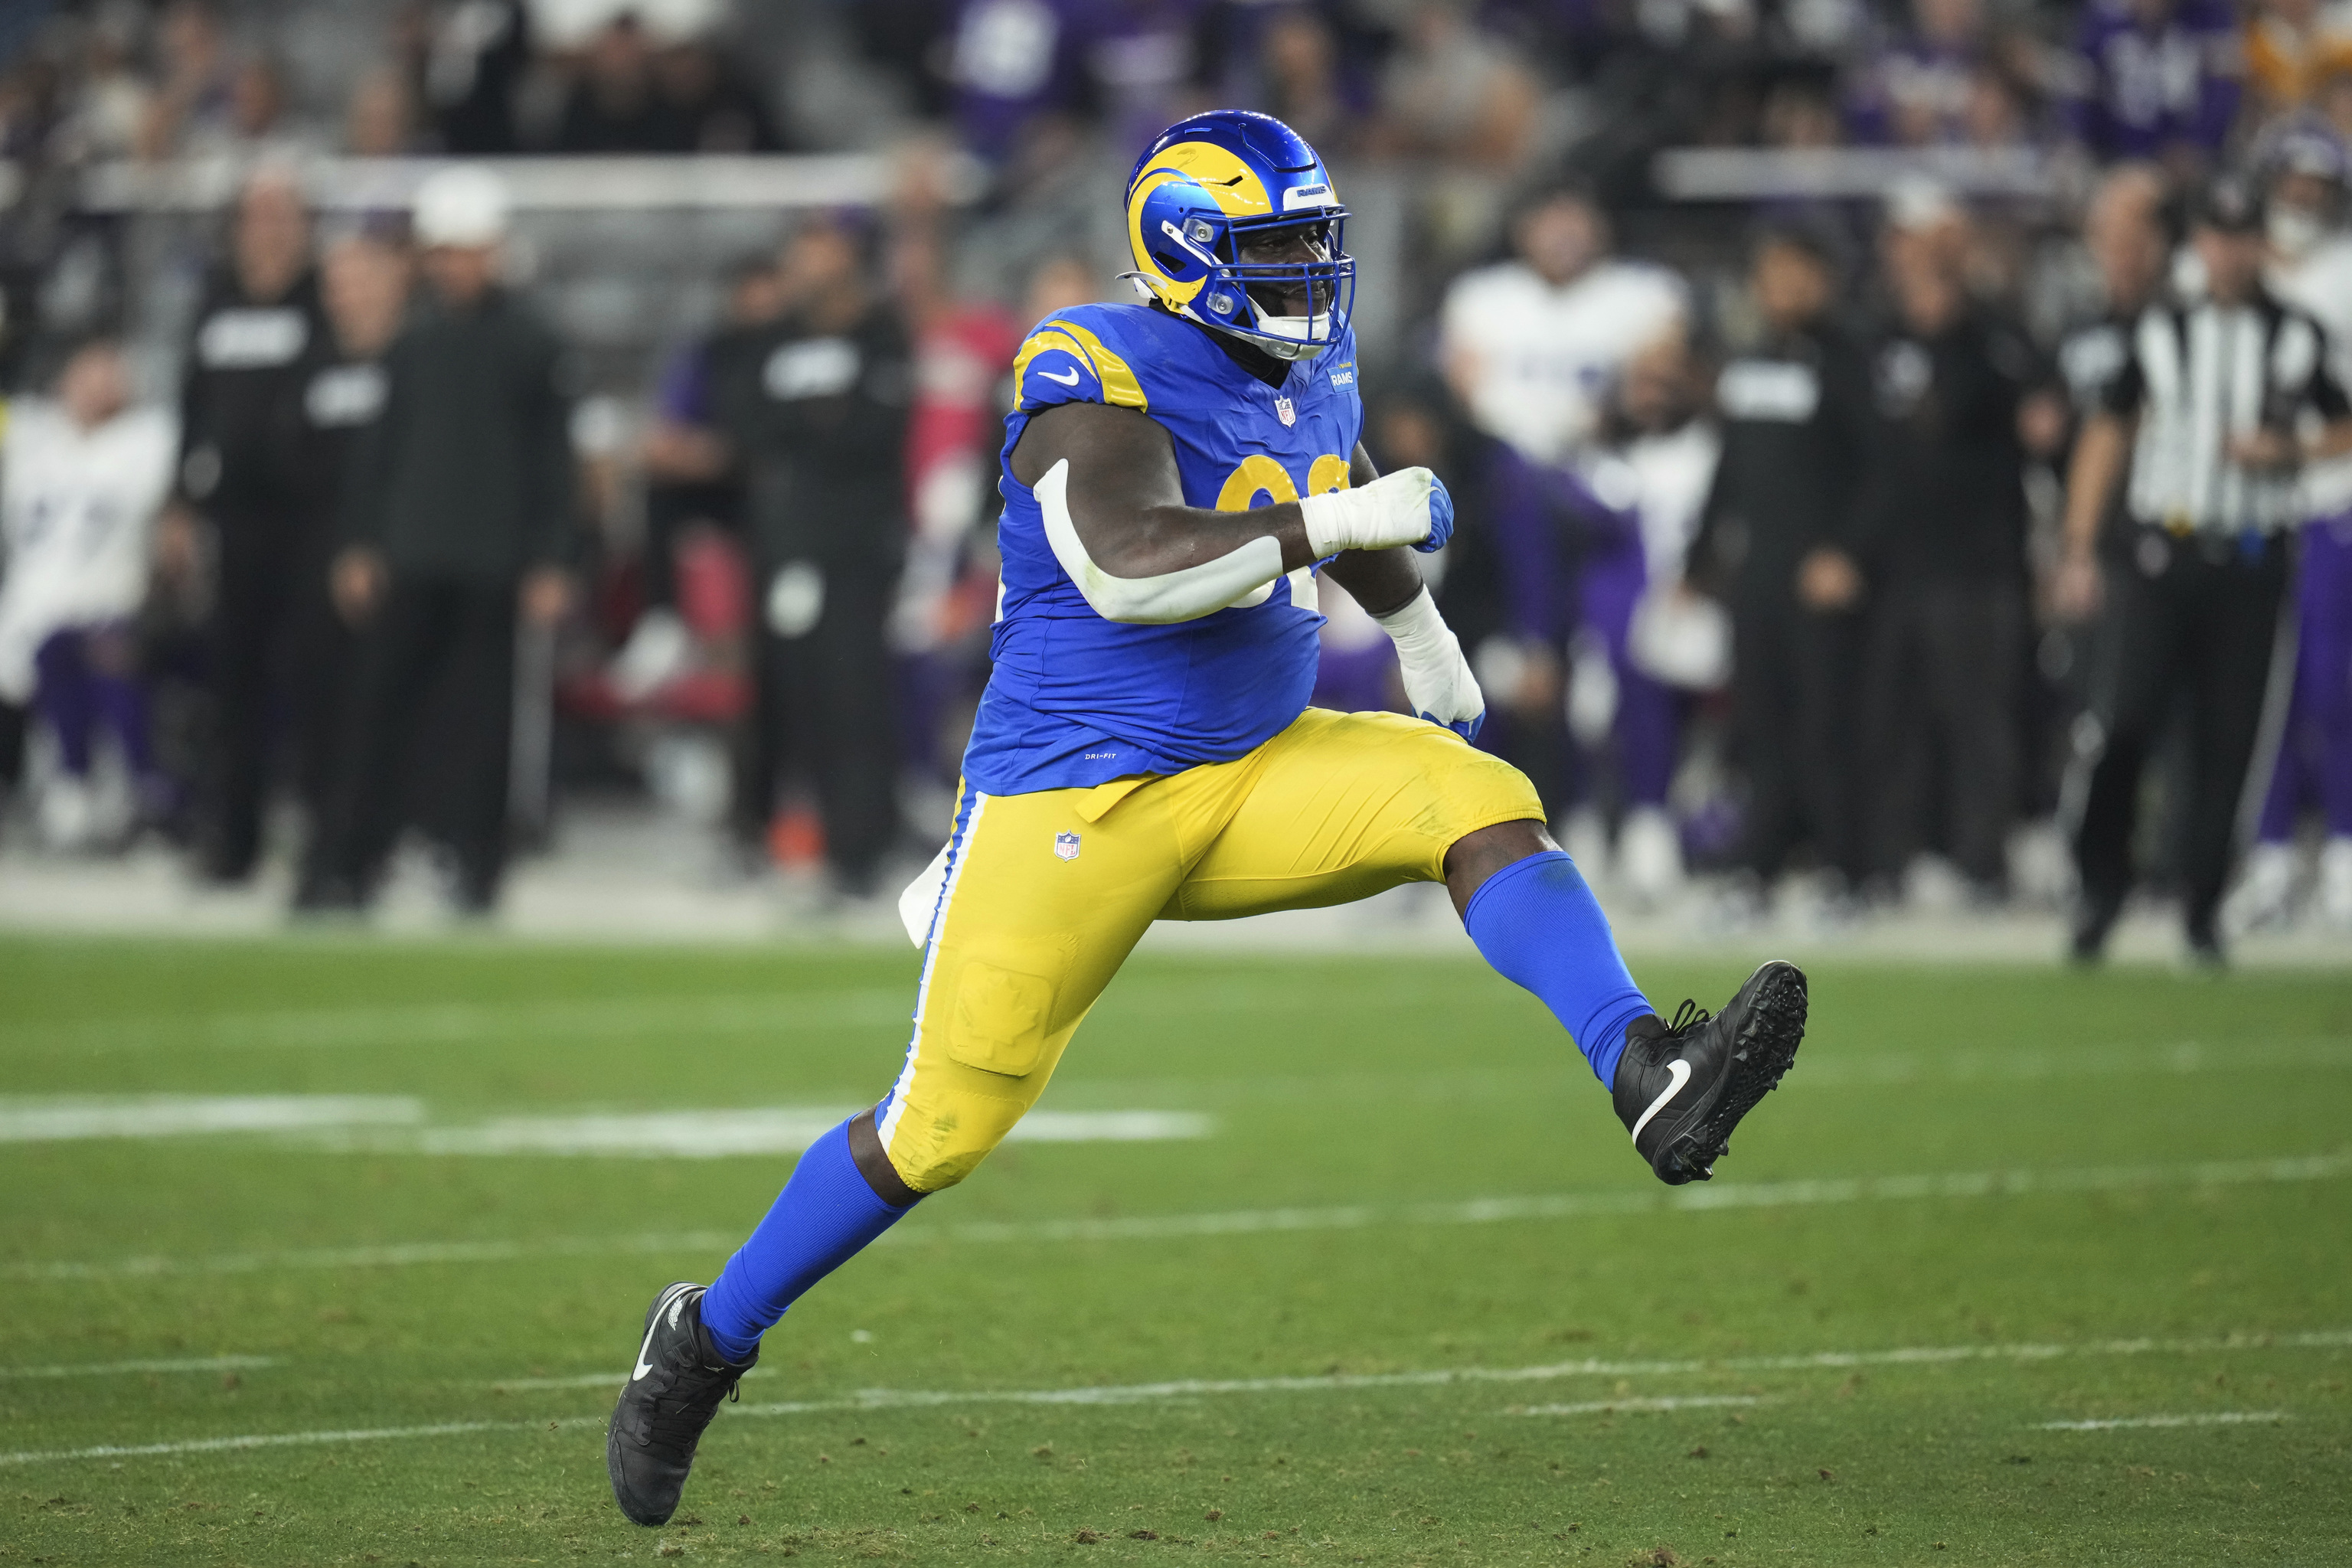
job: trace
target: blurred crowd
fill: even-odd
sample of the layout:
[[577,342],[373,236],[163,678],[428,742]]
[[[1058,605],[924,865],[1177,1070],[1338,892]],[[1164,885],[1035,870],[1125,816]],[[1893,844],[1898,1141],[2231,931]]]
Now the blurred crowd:
[[[1332,161],[1362,259],[1367,446],[1383,468],[1426,462],[1454,489],[1464,523],[1432,571],[1488,698],[1486,744],[1530,773],[1570,851],[1623,899],[1738,923],[1802,877],[1833,921],[1924,898],[1979,908],[2072,900],[2078,954],[2094,957],[2134,887],[2179,898],[2192,952],[2218,959],[2227,931],[2309,917],[2352,924],[2352,499],[2343,388],[2352,383],[2352,6],[2336,0],[1319,0],[442,1],[376,5],[117,2],[20,6],[0,24],[0,367],[11,395],[0,474],[0,826],[63,854],[162,838],[224,884],[283,854],[302,910],[364,909],[404,830],[436,847],[457,909],[492,908],[512,841],[544,836],[562,797],[625,790],[709,825],[727,875],[805,865],[841,900],[874,898],[937,839],[989,651],[996,449],[1013,354],[1028,325],[1076,302],[1126,297],[1119,185],[1136,150],[1186,111],[1243,106],[1283,117]],[[533,282],[532,218],[479,159],[886,152],[896,172],[861,205],[794,213],[781,237],[713,266],[701,330],[592,364]],[[188,248],[85,196],[104,169],[226,167],[235,201]],[[1392,705],[1394,663],[1376,626],[1331,591],[1320,703]],[[320,158],[457,159],[381,211],[319,199]],[[1680,200],[1657,154],[1688,147],[1778,152],[1748,199]],[[1806,158],[1846,148],[1921,153],[1863,193],[1807,184]],[[2002,181],[1972,185],[1961,153],[2006,157]]]

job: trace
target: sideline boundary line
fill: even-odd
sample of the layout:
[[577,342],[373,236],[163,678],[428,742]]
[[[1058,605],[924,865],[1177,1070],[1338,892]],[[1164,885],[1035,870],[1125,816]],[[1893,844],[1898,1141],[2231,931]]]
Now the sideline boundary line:
[[[1118,1218],[952,1223],[887,1231],[880,1244],[897,1247],[1036,1242],[1100,1242],[1369,1228],[1382,1226],[1460,1226],[1650,1213],[1831,1205],[1863,1202],[1956,1199],[2306,1183],[2352,1176],[2352,1152],[2247,1161],[2149,1165],[2001,1170],[1744,1184],[1731,1183],[1483,1198],[1440,1204],[1281,1208]],[[741,1241],[738,1232],[693,1231],[608,1237],[429,1242],[202,1257],[14,1262],[0,1266],[0,1279],[57,1281],[311,1269],[494,1263],[539,1258],[730,1251]]]
[[[1396,1373],[1238,1379],[1189,1379],[1147,1384],[1051,1389],[944,1391],[874,1389],[832,1399],[744,1404],[736,1407],[739,1417],[922,1409],[976,1404],[1107,1406],[1226,1394],[1341,1392],[1393,1388],[1466,1386],[1551,1381],[1583,1376],[1822,1370],[1885,1365],[1928,1365],[1974,1362],[2031,1363],[2074,1357],[2283,1350],[2352,1349],[2352,1328],[2275,1335],[2238,1334],[2203,1339],[2138,1338],[2068,1343],[2003,1343],[1666,1361],[1583,1360],[1517,1368],[1453,1368]],[[333,1445],[499,1431],[552,1431],[603,1426],[610,1416],[601,1414],[526,1421],[460,1421],[413,1426],[254,1434],[132,1445],[100,1445],[68,1450],[0,1452],[0,1468],[35,1464],[195,1454],[293,1446]],[[1574,1413],[1632,1408],[1637,1396],[1628,1395]],[[1661,1399],[1646,1407],[1668,1407]]]
[[1629,1397],[1607,1400],[1541,1405],[1515,1407],[1505,1414],[1520,1416],[1532,1416],[1667,1413],[1686,1409],[1725,1407],[1748,1407],[1770,1402],[1758,1395],[1700,1395],[1696,1396]]
[[2155,1415],[2135,1417],[2051,1421],[2038,1424],[2035,1430],[2084,1432],[2254,1424],[2278,1424],[2293,1419],[2286,1412],[2275,1411],[2219,1412],[2176,1415]]
[[125,1360],[107,1363],[65,1363],[38,1366],[0,1366],[0,1381],[67,1378],[75,1376],[132,1373],[181,1373],[254,1370],[276,1365],[276,1357],[231,1354],[209,1357]]
[[[521,999],[176,1014],[145,1014],[17,1026],[6,1034],[10,1047],[59,1055],[95,1056],[179,1049],[340,1049],[378,1047],[446,1047],[543,1035],[601,1039],[722,1034],[815,1034],[829,1030],[892,1029],[910,1020],[916,997],[911,985],[716,993],[632,994],[579,999],[545,995]],[[1154,1013],[1214,1011],[1247,1006],[1295,1011],[1321,1005],[1278,991],[1260,996],[1253,987],[1203,988],[1159,977],[1137,976],[1121,987],[1122,995],[1148,991]],[[878,950],[895,956],[907,952],[893,920],[892,940]],[[1383,989],[1402,994],[1409,988],[1391,982]]]
[[1737,1357],[1610,1361],[1594,1358],[1516,1368],[1456,1368],[1383,1373],[1350,1373],[1220,1380],[1192,1379],[1150,1384],[1028,1391],[963,1392],[869,1390],[841,1400],[741,1404],[740,1414],[790,1415],[837,1410],[886,1410],[972,1403],[1105,1405],[1222,1394],[1329,1392],[1554,1381],[1572,1377],[1784,1372],[1987,1362],[2027,1363],[2087,1356],[2203,1353],[2263,1349],[2352,1349],[2352,1329],[2273,1336],[2228,1336],[2200,1340],[2126,1339],[2079,1343],[2003,1343]]

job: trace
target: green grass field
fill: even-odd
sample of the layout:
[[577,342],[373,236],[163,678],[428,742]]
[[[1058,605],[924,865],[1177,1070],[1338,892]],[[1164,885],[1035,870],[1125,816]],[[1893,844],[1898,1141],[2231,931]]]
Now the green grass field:
[[[0,1563],[548,1562],[620,1558],[1387,1563],[2347,1563],[2352,1542],[2352,976],[1847,966],[1813,973],[1813,1032],[1787,1085],[1755,1113],[1712,1184],[1669,1194],[1631,1155],[1604,1096],[1538,1005],[1469,962],[1164,958],[1137,961],[1081,1032],[1043,1110],[1196,1114],[1205,1137],[1013,1144],[793,1310],[709,1437],[677,1521],[657,1532],[624,1523],[605,1490],[602,1427],[651,1295],[673,1278],[708,1278],[774,1194],[791,1157],[557,1152],[647,1112],[856,1106],[887,1085],[903,1045],[913,953],[12,940],[0,957]],[[1741,976],[1732,966],[1641,965],[1656,997],[1718,1002]],[[228,1130],[163,1132],[197,1114]]]

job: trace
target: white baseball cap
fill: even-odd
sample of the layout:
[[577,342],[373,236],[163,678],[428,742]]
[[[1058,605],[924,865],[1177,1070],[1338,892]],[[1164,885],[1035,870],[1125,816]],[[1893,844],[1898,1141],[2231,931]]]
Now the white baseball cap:
[[1925,174],[1904,174],[1893,182],[1885,196],[1885,216],[1891,226],[1901,232],[1914,234],[1929,232],[1963,218],[1963,210],[1949,187]]
[[478,166],[461,164],[436,171],[419,184],[412,205],[415,237],[424,246],[483,247],[496,244],[506,236],[510,204],[505,184],[491,171]]

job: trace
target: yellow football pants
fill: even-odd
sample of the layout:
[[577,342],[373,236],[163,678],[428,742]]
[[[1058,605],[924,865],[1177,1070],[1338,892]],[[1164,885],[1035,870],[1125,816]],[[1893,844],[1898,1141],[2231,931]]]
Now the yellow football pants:
[[877,1130],[892,1165],[913,1191],[937,1191],[966,1178],[1040,1096],[1070,1037],[1148,926],[1156,919],[1209,920],[1349,902],[1410,880],[1443,880],[1445,853],[1464,835],[1501,822],[1544,818],[1536,792],[1517,770],[1427,721],[1388,713],[1343,714],[1310,709],[1285,731],[1242,758],[1166,775],[1003,797],[966,791],[929,933],[912,1038],[902,1072],[877,1114]]

